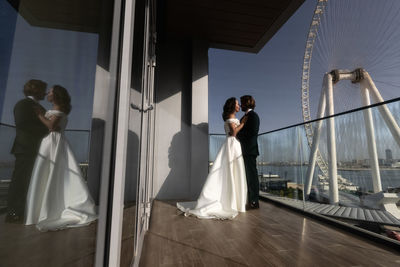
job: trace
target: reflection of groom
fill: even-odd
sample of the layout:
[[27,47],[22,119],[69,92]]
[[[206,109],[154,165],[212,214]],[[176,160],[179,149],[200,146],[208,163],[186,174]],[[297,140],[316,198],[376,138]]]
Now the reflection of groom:
[[22,223],[23,221],[27,191],[29,187],[32,170],[42,138],[48,133],[48,129],[41,122],[37,116],[35,110],[40,109],[44,109],[37,101],[43,100],[46,94],[46,83],[39,80],[29,80],[24,86],[24,90],[25,98],[17,102],[14,108],[14,116],[16,128],[16,135],[11,152],[16,157],[13,174],[8,193],[8,213],[6,217],[6,222]]
[[241,144],[244,162],[245,166],[246,176],[248,191],[248,209],[254,209],[259,208],[259,188],[258,173],[256,163],[256,159],[259,154],[257,138],[258,136],[259,126],[260,122],[259,117],[256,112],[254,112],[255,105],[255,101],[253,97],[249,95],[245,95],[240,98],[241,106],[242,110],[248,118],[242,129],[238,132],[237,136]]

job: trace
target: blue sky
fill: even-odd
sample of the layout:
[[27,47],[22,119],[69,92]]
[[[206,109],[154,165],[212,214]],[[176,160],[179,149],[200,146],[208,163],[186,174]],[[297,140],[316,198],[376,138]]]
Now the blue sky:
[[[313,0],[307,0],[264,47],[258,54],[240,52],[217,49],[209,49],[209,123],[210,133],[223,133],[223,123],[221,117],[222,107],[226,99],[232,96],[239,97],[245,94],[250,94],[255,97],[257,105],[256,110],[259,114],[261,119],[260,132],[266,132],[302,122],[301,93],[301,76],[306,39],[317,1]],[[351,70],[361,67],[368,71],[385,101],[399,96],[400,82],[400,30],[398,26],[400,22],[400,2],[396,0],[377,1],[373,0],[337,0],[329,2],[322,15],[312,54],[309,94],[310,100],[311,117],[315,118],[318,105],[323,77],[325,73],[337,68]],[[339,82],[334,89],[334,96],[335,114],[362,106],[359,88],[359,84],[353,84],[349,82]],[[243,116],[239,112],[238,117]]]
[[[306,38],[315,7],[316,1],[312,0],[307,0],[265,46],[258,54],[216,49],[209,49],[209,125],[210,133],[223,133],[223,122],[221,118],[222,107],[226,99],[233,96],[238,98],[242,95],[247,94],[253,95],[256,100],[256,110],[260,116],[261,120],[260,132],[269,131],[297,123],[302,122],[302,114],[300,97],[301,93],[300,88],[303,57]],[[239,112],[238,117],[243,115]]]
[[[72,98],[72,110],[69,116],[68,129],[90,130],[92,116],[93,94],[96,70],[98,38],[97,34],[70,31],[40,27],[35,27],[27,23],[9,4],[6,0],[0,0],[0,25],[8,25],[0,28],[0,122],[14,125],[13,109],[16,102],[24,97],[22,90],[25,83],[30,79],[40,79],[48,83],[48,88],[55,84],[59,84],[67,88]],[[84,162],[87,158],[89,132],[74,132],[67,135],[78,160]],[[14,131],[6,127],[1,127],[0,134],[0,156],[0,161],[14,161],[13,157],[9,152],[11,148]],[[50,104],[45,100],[40,103],[47,109],[51,108]]]
[[[30,26],[5,0],[0,0],[0,22],[6,23],[12,21],[16,25],[11,30],[7,27],[0,28],[0,76],[0,85],[2,85],[0,113],[1,122],[14,125],[13,108],[16,102],[24,97],[22,90],[25,83],[30,79],[40,79],[48,83],[48,88],[56,84],[62,85],[69,91],[72,101],[72,110],[69,116],[69,122],[67,128],[89,130],[91,124],[93,95],[96,69],[98,38],[97,34]],[[40,103],[47,109],[52,106],[45,100]]]

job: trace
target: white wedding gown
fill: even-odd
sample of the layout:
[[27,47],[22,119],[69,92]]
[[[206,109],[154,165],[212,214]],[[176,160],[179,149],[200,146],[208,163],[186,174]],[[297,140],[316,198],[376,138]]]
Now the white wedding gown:
[[93,200],[91,197],[78,165],[68,142],[64,134],[67,123],[67,115],[61,111],[53,110],[48,110],[44,116],[48,118],[53,115],[60,116],[60,132],[51,132],[42,140],[33,170],[27,197],[25,224],[30,225],[35,224],[39,230],[43,231],[52,230],[58,230],[70,227],[75,227],[87,225],[97,219],[96,208]]
[[238,140],[234,137],[229,136],[229,123],[233,122],[237,125],[241,124],[237,118],[226,120],[224,126],[227,137],[224,143],[218,153],[197,201],[191,202],[177,202],[177,208],[189,215],[193,215],[199,218],[208,219],[214,218],[217,219],[234,219],[238,214],[238,212],[245,212],[245,208],[247,196],[247,187],[244,163],[242,155],[241,146]]

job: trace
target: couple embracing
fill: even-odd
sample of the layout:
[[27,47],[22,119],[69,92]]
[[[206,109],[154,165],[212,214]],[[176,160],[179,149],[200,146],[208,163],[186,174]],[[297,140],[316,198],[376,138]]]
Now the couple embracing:
[[[18,102],[14,108],[14,114],[16,129],[16,135],[11,153],[15,156],[16,160],[8,195],[8,213],[5,220],[9,223],[23,223],[27,225],[35,225],[40,231],[54,230],[85,225],[97,219],[94,202],[91,197],[74,155],[64,134],[68,120],[67,116],[71,109],[71,99],[67,90],[63,86],[55,85],[46,93],[47,84],[40,80],[29,80],[24,86],[24,93],[26,97]],[[47,94],[47,99],[52,105],[52,109],[46,111],[39,103]]]
[[[259,206],[258,198],[259,194],[259,189],[258,174],[256,164],[256,158],[259,154],[257,139],[260,121],[256,112],[254,112],[255,105],[255,101],[253,97],[249,95],[245,95],[240,98],[240,106],[237,99],[233,97],[226,100],[223,110],[224,127],[226,135],[226,140],[219,151],[197,201],[191,202],[178,202],[177,207],[187,215],[192,215],[199,218],[208,219],[214,218],[219,219],[234,219],[238,214],[238,212],[244,212],[249,209],[257,209]],[[240,111],[240,107],[245,114],[240,120],[236,118],[236,113]]]

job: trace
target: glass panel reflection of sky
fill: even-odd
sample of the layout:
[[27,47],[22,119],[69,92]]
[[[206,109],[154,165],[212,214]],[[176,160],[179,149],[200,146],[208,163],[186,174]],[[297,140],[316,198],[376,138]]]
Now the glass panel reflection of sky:
[[[90,129],[93,95],[97,56],[98,36],[97,34],[30,26],[5,0],[0,0],[0,19],[1,25],[8,25],[0,27],[0,74],[0,80],[1,92],[0,96],[1,122],[14,125],[13,112],[13,107],[18,100],[24,97],[22,91],[24,83],[31,78],[40,79],[48,83],[48,87],[58,83],[69,90],[72,101],[72,110],[69,116],[68,129]],[[45,101],[41,101],[45,108],[50,108],[50,105]]]
[[[87,132],[67,132],[67,137],[72,147],[78,162],[87,162],[89,147],[89,131],[91,127],[91,122],[97,58],[98,38],[97,34],[31,26],[6,0],[0,0],[0,122],[5,124],[14,125],[13,109],[16,102],[23,98],[23,86],[30,79],[39,79],[47,82],[49,88],[56,83],[68,89],[71,96],[72,109],[69,118],[67,129],[74,129],[87,130]],[[13,166],[14,158],[10,153],[11,148],[15,135],[15,129],[11,127],[1,126],[0,131],[0,179],[10,179]],[[41,103],[47,110],[52,106],[44,99]]]

